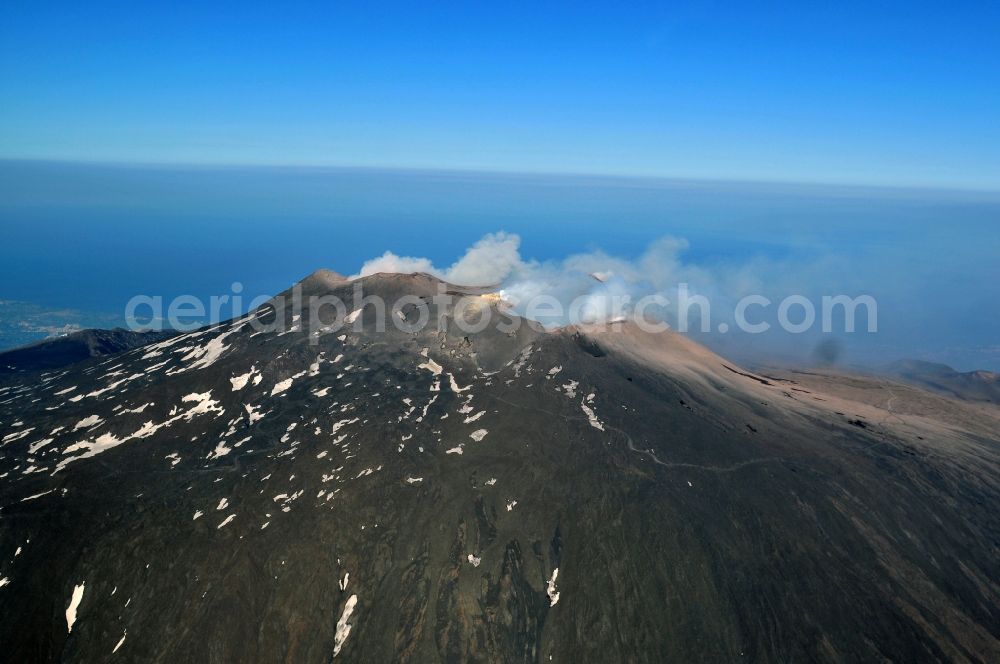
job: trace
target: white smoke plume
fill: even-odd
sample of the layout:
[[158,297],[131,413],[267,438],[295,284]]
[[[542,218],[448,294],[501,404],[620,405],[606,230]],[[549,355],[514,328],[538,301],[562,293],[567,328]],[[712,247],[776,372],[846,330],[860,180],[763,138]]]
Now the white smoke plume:
[[520,251],[521,238],[517,235],[499,232],[486,235],[466,250],[464,255],[448,267],[435,266],[428,258],[400,256],[388,251],[376,258],[366,261],[356,276],[364,276],[380,272],[408,273],[424,272],[455,284],[470,286],[496,286],[522,315],[524,304],[553,298],[562,305],[563,316],[547,316],[543,310],[532,317],[542,322],[555,325],[565,323],[570,303],[577,302],[579,321],[604,320],[625,314],[629,304],[645,296],[666,292],[681,283],[698,283],[701,289],[711,285],[708,272],[682,262],[680,255],[688,246],[685,240],[668,237],[655,241],[635,260],[612,256],[600,251],[571,255],[561,260],[539,261],[522,258]]
[[[515,234],[499,232],[483,236],[450,266],[437,266],[428,258],[397,255],[391,252],[365,262],[356,277],[381,272],[409,273],[422,271],[457,285],[494,287],[519,315],[549,326],[606,321],[635,316],[666,322],[670,327],[687,332],[720,352],[751,358],[806,357],[822,338],[819,325],[812,326],[807,334],[790,334],[780,329],[775,318],[781,300],[789,296],[806,297],[818,307],[823,295],[847,293],[853,297],[867,292],[870,283],[847,256],[816,252],[782,258],[747,255],[738,259],[705,258],[699,261],[690,258],[687,240],[667,236],[653,241],[636,257],[620,257],[596,250],[541,262],[521,255],[521,238]],[[767,297],[767,305],[753,308],[752,319],[769,323],[768,334],[745,334],[737,323],[737,304],[746,296]]]
[[358,276],[366,276],[380,272],[397,273],[408,273],[421,272],[430,274],[454,284],[468,286],[484,286],[499,285],[518,267],[524,264],[519,253],[520,239],[519,235],[500,232],[485,236],[468,249],[460,259],[448,268],[436,268],[428,258],[399,256],[387,250],[382,256],[364,262]]
[[[775,260],[751,256],[740,261],[699,263],[687,259],[688,241],[666,236],[652,242],[637,258],[616,257],[598,250],[543,262],[522,257],[520,236],[499,231],[482,237],[451,265],[443,268],[424,257],[399,256],[389,251],[364,263],[357,277],[380,272],[410,273],[425,272],[457,285],[496,287],[517,313],[547,325],[608,320],[635,313],[637,303],[656,297],[659,303],[640,307],[643,317],[663,320],[676,327],[683,312],[686,324],[681,326],[693,333],[710,333],[721,327],[733,327],[735,305],[745,294],[764,295],[776,301],[792,293],[813,297],[819,293],[862,292],[860,283],[852,283],[851,271],[842,259],[827,255],[795,260]],[[693,299],[702,299],[708,306],[682,304]],[[558,305],[546,308],[546,302]]]

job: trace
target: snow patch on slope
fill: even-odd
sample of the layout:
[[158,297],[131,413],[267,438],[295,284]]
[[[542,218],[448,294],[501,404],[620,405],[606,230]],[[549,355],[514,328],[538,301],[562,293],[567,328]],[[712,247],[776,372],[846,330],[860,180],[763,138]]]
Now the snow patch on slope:
[[357,595],[352,595],[347,601],[343,612],[336,625],[335,638],[333,657],[338,655],[351,632],[352,626],[348,623],[355,609],[358,600]]
[[77,618],[77,612],[83,597],[85,589],[85,583],[80,584],[75,586],[71,598],[70,603],[65,613],[68,629],[70,633]]
[[557,590],[556,583],[559,572],[559,568],[554,568],[552,575],[547,584],[547,589],[546,591],[550,601],[550,607],[554,606],[559,602],[560,594]]

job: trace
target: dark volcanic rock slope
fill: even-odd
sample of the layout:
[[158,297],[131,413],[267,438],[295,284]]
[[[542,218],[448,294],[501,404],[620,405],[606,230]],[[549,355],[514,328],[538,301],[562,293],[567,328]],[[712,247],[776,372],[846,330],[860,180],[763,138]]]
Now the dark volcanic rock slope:
[[[456,329],[374,332],[374,311],[355,302],[356,323],[312,339],[288,311],[289,332],[255,332],[244,318],[0,389],[0,645],[6,661],[526,662],[801,661],[996,661],[1000,658],[998,446],[987,429],[967,432],[919,417],[880,419],[879,412],[747,373],[675,334],[647,335],[626,324],[611,329],[464,333]],[[364,281],[365,294],[433,296],[438,283],[423,275],[377,275]],[[306,294],[335,293],[352,303],[351,284],[324,273],[302,282]],[[469,294],[470,309],[493,306],[487,298]],[[273,306],[254,315],[275,317]]]
[[45,339],[28,345],[0,352],[0,378],[6,378],[6,374],[28,373],[61,368],[93,357],[108,356],[174,336],[173,331],[158,331],[136,332],[120,328],[108,329],[90,329],[82,330],[58,337]]

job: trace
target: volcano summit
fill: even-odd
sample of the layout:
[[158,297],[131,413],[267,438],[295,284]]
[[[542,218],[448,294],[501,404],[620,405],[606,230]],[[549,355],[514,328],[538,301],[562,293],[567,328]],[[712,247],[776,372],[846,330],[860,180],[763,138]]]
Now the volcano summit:
[[[443,284],[429,275],[376,274],[359,279],[366,294],[408,303],[392,315],[413,323],[425,308],[432,326],[380,325],[372,308],[355,299],[355,282],[321,271],[300,282],[301,293],[344,301],[348,325],[317,330],[274,302],[238,319],[49,372],[6,374],[0,389],[0,643],[6,661],[390,662],[999,661],[1000,650],[1000,411],[881,379],[831,374],[761,374],[741,368],[676,333],[649,333],[633,322],[545,330],[530,324],[468,332],[454,318],[491,312],[506,322],[515,318],[495,295]],[[462,305],[442,310],[433,297],[444,288]],[[274,331],[257,330],[250,322],[275,323]]]

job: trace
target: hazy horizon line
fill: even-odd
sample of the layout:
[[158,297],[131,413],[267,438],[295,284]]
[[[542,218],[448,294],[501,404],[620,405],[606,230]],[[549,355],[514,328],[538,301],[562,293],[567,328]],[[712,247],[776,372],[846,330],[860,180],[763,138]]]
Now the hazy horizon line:
[[0,155],[0,164],[38,164],[116,168],[134,168],[154,170],[259,171],[267,170],[327,172],[361,172],[398,174],[496,177],[592,180],[609,184],[644,183],[648,186],[657,185],[718,185],[734,187],[765,188],[788,187],[804,191],[813,190],[869,191],[885,193],[975,195],[1000,198],[1000,185],[994,188],[925,183],[867,183],[848,181],[831,181],[766,178],[717,177],[637,173],[604,173],[589,171],[571,171],[461,167],[352,164],[340,164],[332,162],[276,162],[254,161],[242,162],[163,160],[131,160],[11,156]]

